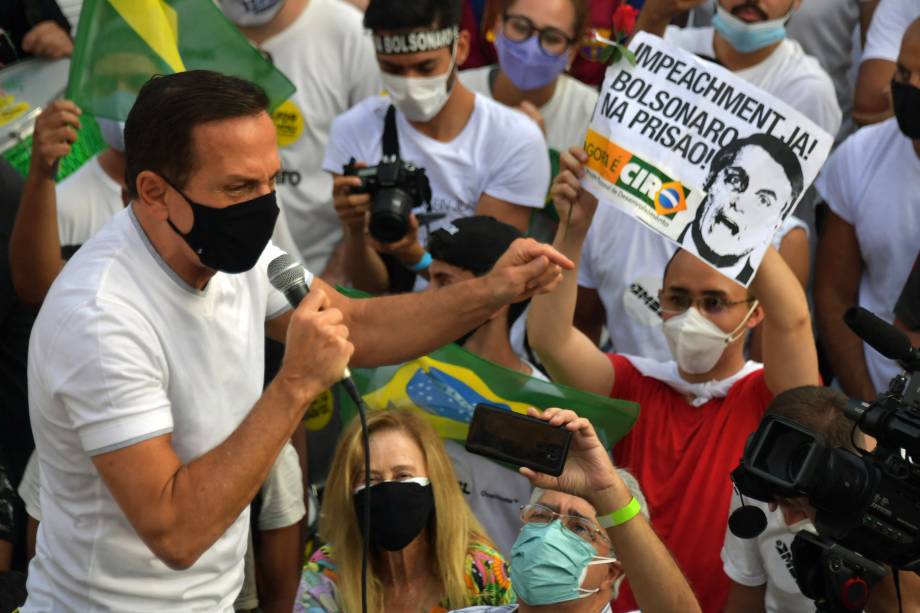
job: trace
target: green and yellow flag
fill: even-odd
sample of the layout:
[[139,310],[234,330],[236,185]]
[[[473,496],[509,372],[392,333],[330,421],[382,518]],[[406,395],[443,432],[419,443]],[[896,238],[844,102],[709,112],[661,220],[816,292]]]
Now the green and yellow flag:
[[207,69],[246,79],[260,85],[268,93],[272,111],[295,91],[293,84],[229,22],[211,0],[86,0],[83,5],[70,70],[66,96],[88,113],[117,120],[125,120],[141,86],[154,74],[169,74],[195,69]]

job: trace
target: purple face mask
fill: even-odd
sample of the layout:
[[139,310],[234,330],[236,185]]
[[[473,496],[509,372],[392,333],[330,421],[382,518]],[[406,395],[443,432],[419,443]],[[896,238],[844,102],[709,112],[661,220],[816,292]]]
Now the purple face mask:
[[495,44],[501,69],[518,89],[525,91],[541,88],[552,82],[567,66],[569,59],[569,54],[565,52],[558,56],[552,56],[545,53],[541,48],[536,34],[524,41],[518,42],[510,40],[504,36],[503,32],[498,32]]

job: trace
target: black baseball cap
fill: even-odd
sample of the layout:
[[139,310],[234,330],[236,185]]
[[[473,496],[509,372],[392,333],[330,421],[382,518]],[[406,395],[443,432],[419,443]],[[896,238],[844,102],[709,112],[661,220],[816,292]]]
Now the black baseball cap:
[[516,239],[523,237],[523,232],[490,216],[472,216],[454,220],[451,224],[434,231],[430,235],[427,248],[432,258],[471,272],[477,276],[487,274]]

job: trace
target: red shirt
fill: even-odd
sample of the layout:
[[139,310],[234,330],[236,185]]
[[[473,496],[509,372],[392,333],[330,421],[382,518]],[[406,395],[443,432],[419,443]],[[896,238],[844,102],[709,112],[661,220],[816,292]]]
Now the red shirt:
[[[677,561],[694,591],[704,612],[723,611],[730,581],[723,572],[720,554],[724,539],[732,490],[730,474],[741,458],[747,438],[758,426],[772,396],[765,383],[762,368],[734,383],[725,398],[716,398],[699,407],[692,406],[682,395],[663,382],[643,375],[622,355],[609,355],[615,371],[615,385],[610,396],[640,403],[640,415],[632,430],[613,448],[616,465],[630,471],[638,480],[647,499],[653,527]],[[626,584],[613,608],[617,612],[639,609]]]

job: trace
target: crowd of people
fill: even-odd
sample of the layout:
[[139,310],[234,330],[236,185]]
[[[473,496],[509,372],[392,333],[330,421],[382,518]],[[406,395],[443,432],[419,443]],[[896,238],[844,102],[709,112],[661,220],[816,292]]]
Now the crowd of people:
[[[149,76],[126,119],[95,117],[105,148],[60,182],[59,163],[72,149],[88,115],[70,99],[55,100],[36,118],[26,176],[0,158],[0,398],[0,612],[115,611],[361,612],[421,613],[792,612],[815,610],[796,582],[791,546],[798,531],[815,531],[817,511],[806,498],[744,499],[730,477],[765,415],[780,416],[818,433],[828,445],[860,453],[876,444],[843,415],[848,403],[874,400],[903,368],[858,338],[844,323],[844,311],[858,304],[901,329],[914,346],[920,345],[920,60],[920,3],[915,0],[214,0],[226,18],[296,86],[296,93],[272,110],[261,86],[207,69]],[[606,67],[603,39],[627,40],[644,31],[724,69],[780,100],[833,137],[834,147],[812,186],[766,135],[738,138],[709,163],[705,190],[734,216],[728,253],[716,252],[706,205],[676,243],[585,189],[585,139]],[[354,368],[375,368],[414,359],[452,343],[510,373],[639,404],[639,416],[629,432],[609,447],[577,406],[530,408],[530,416],[573,433],[567,459],[559,477],[495,463],[442,436],[422,411],[402,408],[369,412],[365,440],[357,417],[317,442],[304,425],[306,409]],[[82,3],[77,0],[6,0],[0,8],[0,69],[34,57],[52,60],[73,55]],[[920,576],[894,569],[867,593],[865,612],[920,610]],[[748,257],[766,222],[741,210],[767,188],[787,212],[758,266]],[[303,265],[308,294],[294,305],[269,282],[270,264],[286,252]],[[730,512],[746,505],[762,509],[767,527],[752,539],[728,529]],[[756,155],[782,168],[786,181],[746,175],[739,161]]]

